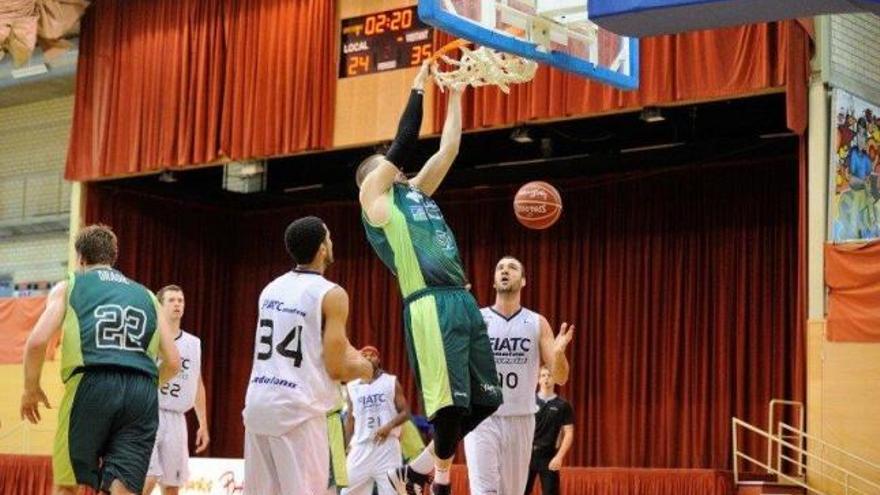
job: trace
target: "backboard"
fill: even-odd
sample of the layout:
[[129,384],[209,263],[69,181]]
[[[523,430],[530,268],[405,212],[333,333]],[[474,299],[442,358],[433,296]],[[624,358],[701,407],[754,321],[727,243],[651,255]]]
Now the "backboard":
[[525,57],[623,89],[637,89],[639,80],[638,39],[619,36],[597,26],[589,20],[587,0],[419,0],[419,15],[423,21],[451,34],[497,50]]

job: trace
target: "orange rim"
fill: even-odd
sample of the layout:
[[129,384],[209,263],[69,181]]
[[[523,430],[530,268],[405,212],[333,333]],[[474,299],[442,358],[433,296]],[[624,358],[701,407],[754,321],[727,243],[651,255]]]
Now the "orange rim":
[[434,52],[431,57],[431,63],[435,62],[441,56],[452,51],[459,49],[464,46],[470,45],[472,41],[463,38],[459,38],[445,45]]

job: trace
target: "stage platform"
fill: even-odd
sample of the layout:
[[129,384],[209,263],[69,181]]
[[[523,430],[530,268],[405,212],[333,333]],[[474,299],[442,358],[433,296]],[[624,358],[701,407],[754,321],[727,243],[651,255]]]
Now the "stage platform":
[[[732,475],[729,471],[694,469],[650,469],[569,467],[562,470],[562,494],[567,495],[733,495],[736,491]],[[0,494],[51,495],[51,459],[47,456],[0,455]],[[461,464],[453,467],[453,494],[468,495],[466,469]]]

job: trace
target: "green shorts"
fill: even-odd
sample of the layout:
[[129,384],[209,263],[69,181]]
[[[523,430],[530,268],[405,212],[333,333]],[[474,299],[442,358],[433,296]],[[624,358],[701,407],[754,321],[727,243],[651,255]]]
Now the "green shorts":
[[344,432],[341,410],[336,410],[327,414],[328,428],[328,436],[330,456],[330,474],[329,487],[343,488],[348,486],[348,482],[346,458]]
[[76,373],[65,383],[65,393],[60,406],[53,456],[54,483],[59,486],[88,485],[95,489],[108,491],[113,480],[118,479],[128,490],[138,493],[142,491],[158,427],[158,400],[156,380],[148,375],[119,368],[98,368]]
[[499,406],[503,400],[486,326],[475,300],[470,292],[462,288],[439,287],[421,290],[406,298],[404,309],[404,322],[408,355],[421,394],[426,416],[431,420],[440,409],[452,406],[470,409],[472,404],[484,406]]

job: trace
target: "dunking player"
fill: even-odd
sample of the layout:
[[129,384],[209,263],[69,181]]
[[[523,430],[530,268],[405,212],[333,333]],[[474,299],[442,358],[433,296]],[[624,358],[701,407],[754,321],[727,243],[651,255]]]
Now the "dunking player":
[[[118,252],[116,236],[107,226],[92,225],[82,229],[77,235],[75,245],[79,270],[55,286],[48,296],[46,306],[27,341],[25,353],[25,389],[21,401],[21,415],[33,423],[40,421],[38,403],[50,406],[39,382],[48,342],[64,328],[61,344],[61,374],[66,390],[60,407],[53,456],[53,475],[57,495],[78,494],[77,485],[85,485],[115,495],[139,494],[142,490],[159,421],[158,414],[157,381],[162,384],[180,370],[180,359],[173,337],[156,300],[150,291],[113,268]],[[161,366],[156,364],[157,355],[161,356]]]
[[485,318],[504,397],[504,403],[494,414],[466,436],[464,441],[471,495],[522,495],[527,484],[537,408],[534,393],[537,384],[540,361],[549,369],[555,382],[565,384],[569,376],[569,364],[564,353],[572,338],[573,327],[563,323],[556,338],[545,317],[521,305],[521,292],[526,283],[522,262],[510,256],[505,256],[496,263],[494,277],[495,301],[493,306],[481,309]]
[[185,306],[185,298],[182,288],[176,285],[167,285],[159,290],[156,295],[173,335],[175,344],[181,356],[181,371],[159,389],[159,427],[143,493],[147,495],[151,494],[157,482],[161,485],[163,495],[176,495],[188,479],[189,445],[185,413],[194,407],[199,426],[196,435],[196,452],[201,453],[206,449],[210,440],[207,423],[205,387],[201,375],[201,342],[198,337],[180,328]]
[[458,152],[461,134],[461,87],[451,90],[439,149],[423,166],[414,178],[408,181],[399,168],[413,152],[422,120],[423,88],[429,71],[426,63],[417,76],[393,143],[386,155],[374,155],[363,161],[357,171],[362,217],[369,242],[387,267],[397,276],[404,301],[404,319],[409,360],[413,367],[427,415],[434,425],[434,441],[408,465],[388,474],[400,495],[424,492],[431,470],[435,471],[433,493],[440,495],[450,493],[449,469],[457,446],[462,437],[495,411],[503,401],[485,324],[475,300],[466,287],[467,283],[453,232],[447,224],[438,206],[431,198],[447,174]]
[[338,381],[372,377],[373,367],[348,341],[345,328],[349,309],[348,294],[340,287],[324,278],[323,273],[333,260],[332,243],[329,231],[322,220],[316,217],[305,217],[292,222],[285,231],[285,245],[296,266],[266,286],[260,295],[253,367],[247,390],[243,415],[245,427],[245,493],[252,495],[326,494],[330,477],[330,458],[327,415],[339,402]]
[[409,420],[409,407],[403,390],[395,375],[382,371],[379,351],[374,346],[367,346],[360,350],[363,355],[372,362],[375,370],[371,380],[355,380],[347,384],[349,413],[345,425],[347,435],[350,439],[350,450],[347,457],[347,469],[349,480],[349,486],[341,491],[342,495],[372,495],[374,484],[377,488],[378,495],[394,495],[395,491],[388,479],[386,473],[400,466],[402,457],[400,440],[401,426]]

